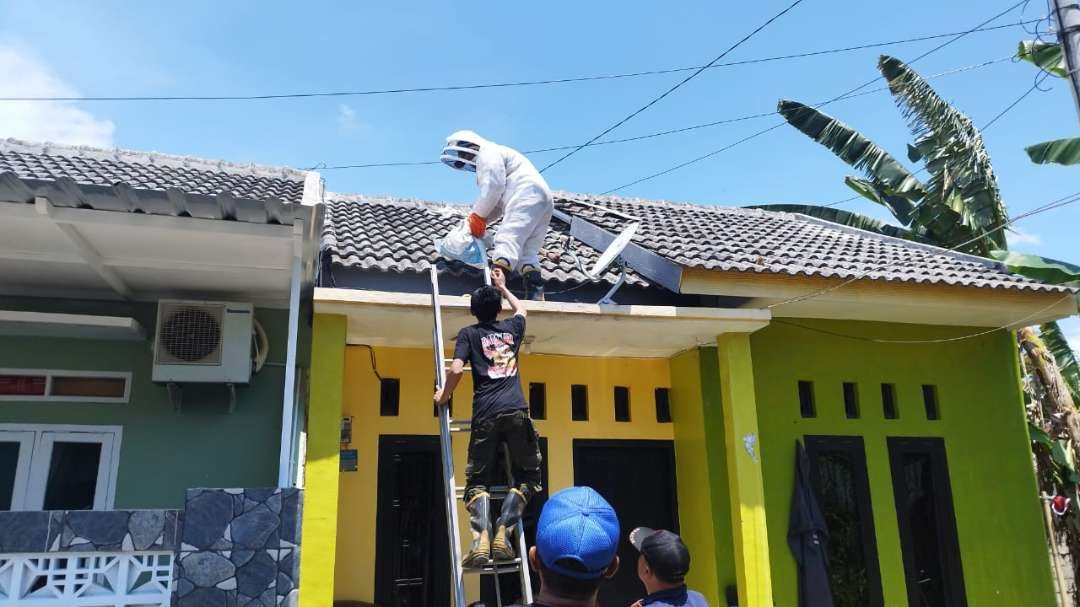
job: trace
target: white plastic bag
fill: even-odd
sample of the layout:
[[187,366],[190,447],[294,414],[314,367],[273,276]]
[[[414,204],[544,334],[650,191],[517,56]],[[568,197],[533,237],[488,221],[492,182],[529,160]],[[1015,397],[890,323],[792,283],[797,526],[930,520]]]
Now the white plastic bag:
[[439,255],[445,258],[460,261],[468,265],[483,269],[486,265],[486,256],[482,241],[473,237],[466,218],[459,224],[450,230],[444,238],[434,240],[436,250]]

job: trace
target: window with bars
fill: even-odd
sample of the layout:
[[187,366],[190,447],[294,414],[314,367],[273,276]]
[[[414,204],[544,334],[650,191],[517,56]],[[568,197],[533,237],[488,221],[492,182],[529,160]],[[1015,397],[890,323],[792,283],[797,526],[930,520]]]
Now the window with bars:
[[120,403],[129,402],[131,374],[126,372],[55,370],[0,369],[0,401],[42,401]]

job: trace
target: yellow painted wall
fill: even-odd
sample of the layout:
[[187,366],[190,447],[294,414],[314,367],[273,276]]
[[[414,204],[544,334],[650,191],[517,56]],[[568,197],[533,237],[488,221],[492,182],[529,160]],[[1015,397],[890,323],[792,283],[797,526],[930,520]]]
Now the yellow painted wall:
[[[341,474],[335,598],[370,602],[374,597],[375,537],[378,437],[382,434],[438,434],[437,420],[432,414],[433,371],[430,351],[421,349],[375,348],[378,371],[384,377],[401,379],[399,417],[379,417],[379,385],[371,367],[371,358],[367,347],[349,346],[346,351],[343,415],[353,415],[353,440],[350,448],[358,449],[358,471]],[[530,382],[546,383],[547,419],[534,422],[541,436],[547,438],[550,492],[573,485],[572,440],[582,438],[674,440],[674,424],[658,424],[655,417],[654,388],[671,386],[668,360],[659,359],[605,359],[523,354],[521,363],[522,379],[525,390]],[[589,421],[583,423],[570,420],[570,385],[583,384],[589,385]],[[467,372],[457,390],[454,402],[455,418],[468,418],[471,412],[471,379]],[[614,422],[614,385],[630,388],[631,422]],[[467,435],[455,435],[455,470],[462,485]],[[468,576],[466,591],[471,601],[479,597],[476,576]],[[677,480],[681,498],[684,488],[701,491],[694,483]],[[463,544],[466,538],[466,528],[461,526]]]

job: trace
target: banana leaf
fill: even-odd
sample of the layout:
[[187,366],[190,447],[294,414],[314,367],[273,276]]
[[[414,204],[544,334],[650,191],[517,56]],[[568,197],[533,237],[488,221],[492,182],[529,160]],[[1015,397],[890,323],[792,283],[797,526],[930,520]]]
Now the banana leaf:
[[1032,442],[1036,442],[1045,446],[1051,449],[1053,440],[1049,435],[1049,434],[1029,421],[1028,423],[1029,433]]
[[995,250],[990,252],[990,257],[1003,263],[1010,272],[1020,274],[1046,283],[1070,286],[1080,288],[1080,267],[1067,262],[1056,260],[1035,255],[1003,250]]
[[1035,144],[1024,149],[1035,164],[1043,164],[1054,163],[1064,165],[1080,164],[1080,138],[1067,138]]
[[1077,359],[1077,353],[1072,350],[1057,322],[1051,322],[1040,325],[1040,336],[1047,347],[1053,355],[1062,376],[1072,396],[1074,403],[1080,404],[1080,364]]
[[920,242],[927,242],[926,238],[917,232],[901,227],[888,224],[868,216],[835,208],[811,205],[785,204],[770,204],[766,205],[755,205],[747,208],[752,208],[780,212],[797,213],[839,224],[893,237]]
[[1056,76],[1063,78],[1067,77],[1068,72],[1060,45],[1032,40],[1019,42],[1017,56],[1021,60],[1027,61],[1047,71]]
[[861,171],[871,180],[880,184],[881,188],[895,198],[895,208],[889,208],[902,223],[906,223],[914,204],[910,201],[920,199],[925,195],[925,186],[909,171],[886,151],[855,130],[831,116],[804,104],[788,100],[779,100],[778,111],[791,125],[831,151],[842,160],[854,168]]
[[912,201],[904,197],[893,194],[882,184],[873,181],[847,176],[844,183],[861,196],[869,200],[885,206],[901,223],[907,225],[911,220]]
[[916,139],[915,150],[922,157],[932,177],[926,184],[927,196],[920,202],[921,212],[913,215],[913,222],[923,221],[934,222],[934,227],[927,226],[929,231],[942,234],[944,246],[954,246],[981,234],[986,238],[963,248],[972,252],[983,253],[992,248],[1007,249],[1004,233],[993,229],[1007,222],[1007,213],[999,191],[991,163],[979,132],[970,119],[947,102],[915,71],[898,59],[882,55],[878,66]]

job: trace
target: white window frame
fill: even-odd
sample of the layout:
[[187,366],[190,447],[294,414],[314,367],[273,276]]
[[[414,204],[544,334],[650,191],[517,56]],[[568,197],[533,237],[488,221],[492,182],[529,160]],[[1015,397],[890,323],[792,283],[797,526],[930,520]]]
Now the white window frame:
[[[122,426],[94,425],[16,424],[0,424],[0,432],[34,432],[33,449],[29,464],[29,472],[22,490],[21,508],[15,508],[16,500],[13,496],[12,510],[42,510],[52,453],[52,445],[58,440],[65,442],[97,442],[102,444],[101,457],[98,470],[98,482],[95,492],[93,510],[110,510],[114,508],[122,433]],[[20,493],[20,486],[16,484],[15,494]]]
[[[132,378],[132,372],[84,370],[36,369],[0,368],[0,375],[46,376],[45,395],[0,395],[0,402],[75,402],[98,403],[130,403],[130,397]],[[124,379],[125,383],[124,395],[120,397],[72,396],[51,396],[53,376],[68,377],[85,377],[119,379]]]
[[15,473],[13,490],[9,509],[13,511],[25,509],[25,504],[29,477],[34,449],[37,435],[34,431],[26,430],[6,430],[0,427],[0,442],[16,442],[19,446],[19,450]]

